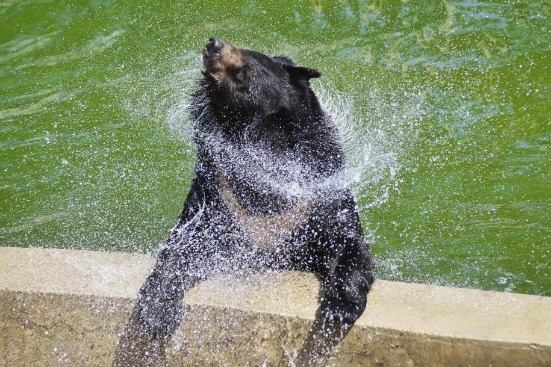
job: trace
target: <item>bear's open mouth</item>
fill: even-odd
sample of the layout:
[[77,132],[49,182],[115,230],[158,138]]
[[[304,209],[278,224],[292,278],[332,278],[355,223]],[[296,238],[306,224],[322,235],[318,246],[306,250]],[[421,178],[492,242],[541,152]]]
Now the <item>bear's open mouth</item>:
[[201,57],[200,68],[201,73],[205,76],[208,75],[207,67],[205,57],[202,53]]

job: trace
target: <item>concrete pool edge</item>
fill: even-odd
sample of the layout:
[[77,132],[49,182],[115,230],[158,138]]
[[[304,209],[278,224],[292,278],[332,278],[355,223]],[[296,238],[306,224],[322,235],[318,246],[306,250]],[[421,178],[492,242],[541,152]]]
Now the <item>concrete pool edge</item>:
[[[551,365],[551,297],[545,297],[383,281],[378,281],[369,297],[369,307],[331,359],[331,364],[337,366],[546,366]],[[153,265],[153,259],[147,255],[69,250],[0,248],[0,364],[8,366],[109,365],[114,353],[117,338],[131,309],[134,296]],[[308,329],[316,308],[317,283],[311,275],[291,273],[263,274],[248,278],[220,277],[201,284],[185,295],[186,315],[170,346],[169,365],[285,365],[286,356],[294,353]]]

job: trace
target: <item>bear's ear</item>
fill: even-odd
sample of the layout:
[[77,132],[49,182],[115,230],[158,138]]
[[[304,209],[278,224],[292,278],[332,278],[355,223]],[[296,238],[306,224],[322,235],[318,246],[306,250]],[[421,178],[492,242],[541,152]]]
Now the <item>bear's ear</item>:
[[292,67],[287,67],[288,72],[294,77],[300,79],[304,79],[308,80],[314,78],[318,78],[322,75],[318,70],[304,67],[290,66]]

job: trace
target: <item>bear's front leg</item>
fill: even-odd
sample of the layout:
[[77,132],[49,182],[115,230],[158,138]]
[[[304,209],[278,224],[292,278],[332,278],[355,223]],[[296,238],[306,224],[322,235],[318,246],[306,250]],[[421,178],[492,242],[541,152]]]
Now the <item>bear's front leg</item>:
[[164,249],[160,253],[153,271],[139,291],[137,303],[127,323],[119,342],[112,366],[123,367],[154,366],[165,357],[165,347],[182,318],[183,312],[182,299],[186,291],[193,287],[197,282],[206,278],[211,274],[214,264],[208,260],[213,249],[208,246],[208,231],[205,227],[205,223],[212,221],[212,214],[207,208],[212,201],[204,190],[206,186],[203,175],[196,175],[178,222],[174,229]]
[[323,365],[331,350],[343,340],[355,322],[362,314],[366,306],[368,293],[373,280],[368,253],[356,252],[357,246],[349,246],[343,253],[334,269],[322,279],[320,287],[319,306],[314,322],[295,361],[295,366],[299,367]]
[[114,361],[112,366],[155,366],[165,358],[165,347],[182,318],[183,313],[182,300],[184,293],[200,280],[198,276],[190,273],[190,262],[186,260],[187,256],[180,254],[173,250],[165,249],[161,254],[152,273],[148,278],[140,290],[137,303],[126,326],[123,334],[120,339]]
[[297,367],[322,365],[334,347],[343,340],[355,322],[362,314],[365,309],[367,301],[367,295],[374,280],[372,273],[372,268],[368,245],[363,236],[360,223],[352,199],[325,211],[329,215],[326,219],[331,221],[333,225],[329,226],[322,221],[317,228],[329,228],[316,237],[318,243],[317,252],[323,266],[317,271],[321,279],[319,301],[319,306],[314,322],[298,355],[294,362]]

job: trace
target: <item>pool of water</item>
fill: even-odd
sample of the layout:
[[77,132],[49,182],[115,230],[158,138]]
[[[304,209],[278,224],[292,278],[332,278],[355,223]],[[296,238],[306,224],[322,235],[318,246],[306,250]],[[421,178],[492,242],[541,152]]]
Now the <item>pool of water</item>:
[[302,65],[318,68],[324,76],[312,84],[341,128],[348,155],[350,185],[357,196],[366,233],[372,241],[377,274],[379,278],[539,294],[551,296],[551,3],[547,1],[285,1],[161,2],[147,1],[0,1],[0,245],[53,247],[152,252],[167,236],[181,208],[192,174],[195,150],[190,141],[188,120],[182,109],[199,76],[199,52],[210,36],[217,36],[233,44],[267,53],[288,55]]

